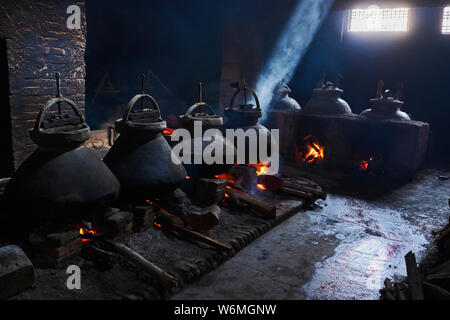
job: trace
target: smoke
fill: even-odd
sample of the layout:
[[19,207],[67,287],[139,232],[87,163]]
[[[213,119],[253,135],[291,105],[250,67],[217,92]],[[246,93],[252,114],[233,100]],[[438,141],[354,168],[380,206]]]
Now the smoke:
[[297,66],[306,52],[321,24],[327,15],[334,0],[301,0],[294,10],[294,13],[285,27],[280,38],[277,43],[268,62],[264,67],[258,78],[256,89],[262,108],[268,108],[272,98],[272,93],[277,84],[281,81],[287,83],[291,80]]

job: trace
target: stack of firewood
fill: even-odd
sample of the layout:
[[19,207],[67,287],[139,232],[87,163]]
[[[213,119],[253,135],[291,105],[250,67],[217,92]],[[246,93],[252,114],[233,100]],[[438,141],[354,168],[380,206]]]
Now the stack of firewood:
[[389,278],[384,281],[385,287],[380,290],[382,300],[450,300],[450,223],[442,230],[435,233],[438,236],[436,242],[439,251],[439,255],[444,261],[427,271],[423,272],[418,271],[415,255],[411,252],[406,255],[405,259],[407,270],[407,278],[401,282],[393,283]]

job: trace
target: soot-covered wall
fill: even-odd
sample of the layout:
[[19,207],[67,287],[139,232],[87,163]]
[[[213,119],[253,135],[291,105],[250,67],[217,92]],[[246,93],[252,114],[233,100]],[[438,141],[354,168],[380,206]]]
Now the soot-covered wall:
[[[84,1],[54,0],[1,0],[0,5],[0,29],[1,51],[0,55],[1,89],[1,142],[3,150],[0,171],[0,176],[8,176],[36,147],[29,137],[28,130],[32,128],[38,113],[45,102],[56,95],[56,90],[54,72],[61,72],[62,94],[72,100],[83,110],[85,98],[85,65],[84,56],[86,37],[86,20],[84,16]],[[68,29],[66,23],[69,16],[66,12],[68,5],[78,5],[81,10],[81,29]]]

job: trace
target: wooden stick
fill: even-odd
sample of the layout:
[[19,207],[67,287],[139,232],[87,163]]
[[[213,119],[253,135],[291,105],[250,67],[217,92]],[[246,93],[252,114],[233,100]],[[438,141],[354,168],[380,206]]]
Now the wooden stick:
[[304,198],[310,200],[314,200],[315,198],[312,194],[286,187],[281,187],[280,189],[280,193],[281,192],[291,195],[301,198]]
[[319,186],[315,183],[311,182],[302,180],[299,178],[283,178],[283,182],[290,182],[298,184],[301,184],[306,186],[313,187],[313,188]]
[[427,299],[436,300],[450,300],[450,292],[436,285],[423,281],[422,284],[424,293],[426,294],[427,298]]
[[209,245],[217,249],[228,251],[232,251],[232,247],[217,240],[211,238],[198,232],[189,229],[185,227],[180,225],[174,224],[173,226],[175,230],[194,240],[196,240]]
[[405,255],[405,259],[407,271],[409,288],[411,295],[411,300],[424,300],[423,290],[422,286],[422,282],[418,271],[417,266],[415,254],[410,251]]
[[396,299],[399,300],[406,300],[406,298],[402,290],[402,287],[400,283],[394,283],[395,295]]
[[429,282],[429,281],[438,280],[450,280],[450,273],[440,273],[436,274],[431,274],[426,276],[425,279],[425,280]]
[[170,293],[172,289],[178,287],[178,281],[172,276],[168,273],[164,271],[154,264],[143,257],[139,254],[133,250],[122,244],[118,242],[113,240],[105,239],[104,241],[108,244],[119,254],[126,259],[134,264],[134,265],[154,278],[162,285],[164,289],[166,294]]
[[159,216],[160,219],[157,220],[157,223],[159,223],[163,229],[169,229],[171,228],[176,231],[180,233],[186,237],[196,240],[211,246],[218,249],[228,251],[232,250],[232,247],[219,241],[197,232],[184,227],[181,218],[166,211],[161,210],[161,214]]
[[297,183],[292,181],[287,180],[283,180],[283,187],[287,187],[288,188],[305,192],[313,195],[324,200],[326,200],[326,195],[327,194],[322,191],[312,187],[300,184]]
[[276,205],[259,199],[247,193],[234,189],[226,189],[226,193],[238,200],[243,202],[250,206],[253,209],[259,213],[263,216],[267,218],[272,219],[276,217]]

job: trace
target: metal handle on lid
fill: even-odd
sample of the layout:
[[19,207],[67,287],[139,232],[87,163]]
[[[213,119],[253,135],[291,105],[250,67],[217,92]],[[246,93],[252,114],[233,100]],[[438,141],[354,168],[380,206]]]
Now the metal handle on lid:
[[80,124],[86,123],[85,122],[84,118],[81,112],[77,107],[75,103],[69,99],[62,97],[58,97],[60,98],[54,98],[49,100],[40,111],[37,117],[37,120],[35,124],[35,130],[41,130],[41,126],[43,121],[43,116],[54,104],[58,104],[59,107],[61,103],[66,103],[73,109],[75,113],[80,119]]
[[239,88],[238,89],[233,96],[230,103],[230,107],[233,108],[234,104],[234,101],[238,94],[242,91],[244,92],[244,97],[246,98],[245,94],[247,90],[249,92],[253,95],[253,96],[255,100],[257,110],[261,110],[260,103],[255,91],[252,89],[248,87],[245,87],[243,90]]
[[122,118],[124,120],[128,121],[131,111],[138,100],[146,98],[149,99],[152,104],[154,108],[154,110],[157,110],[160,116],[161,114],[161,113],[158,105],[155,99],[151,96],[147,94],[138,94],[131,99],[127,106],[127,108]]
[[216,116],[216,115],[213,108],[209,105],[208,104],[203,102],[200,102],[193,105],[186,111],[185,116],[190,116],[194,110],[198,108],[205,107],[211,112],[210,115],[212,116]]

